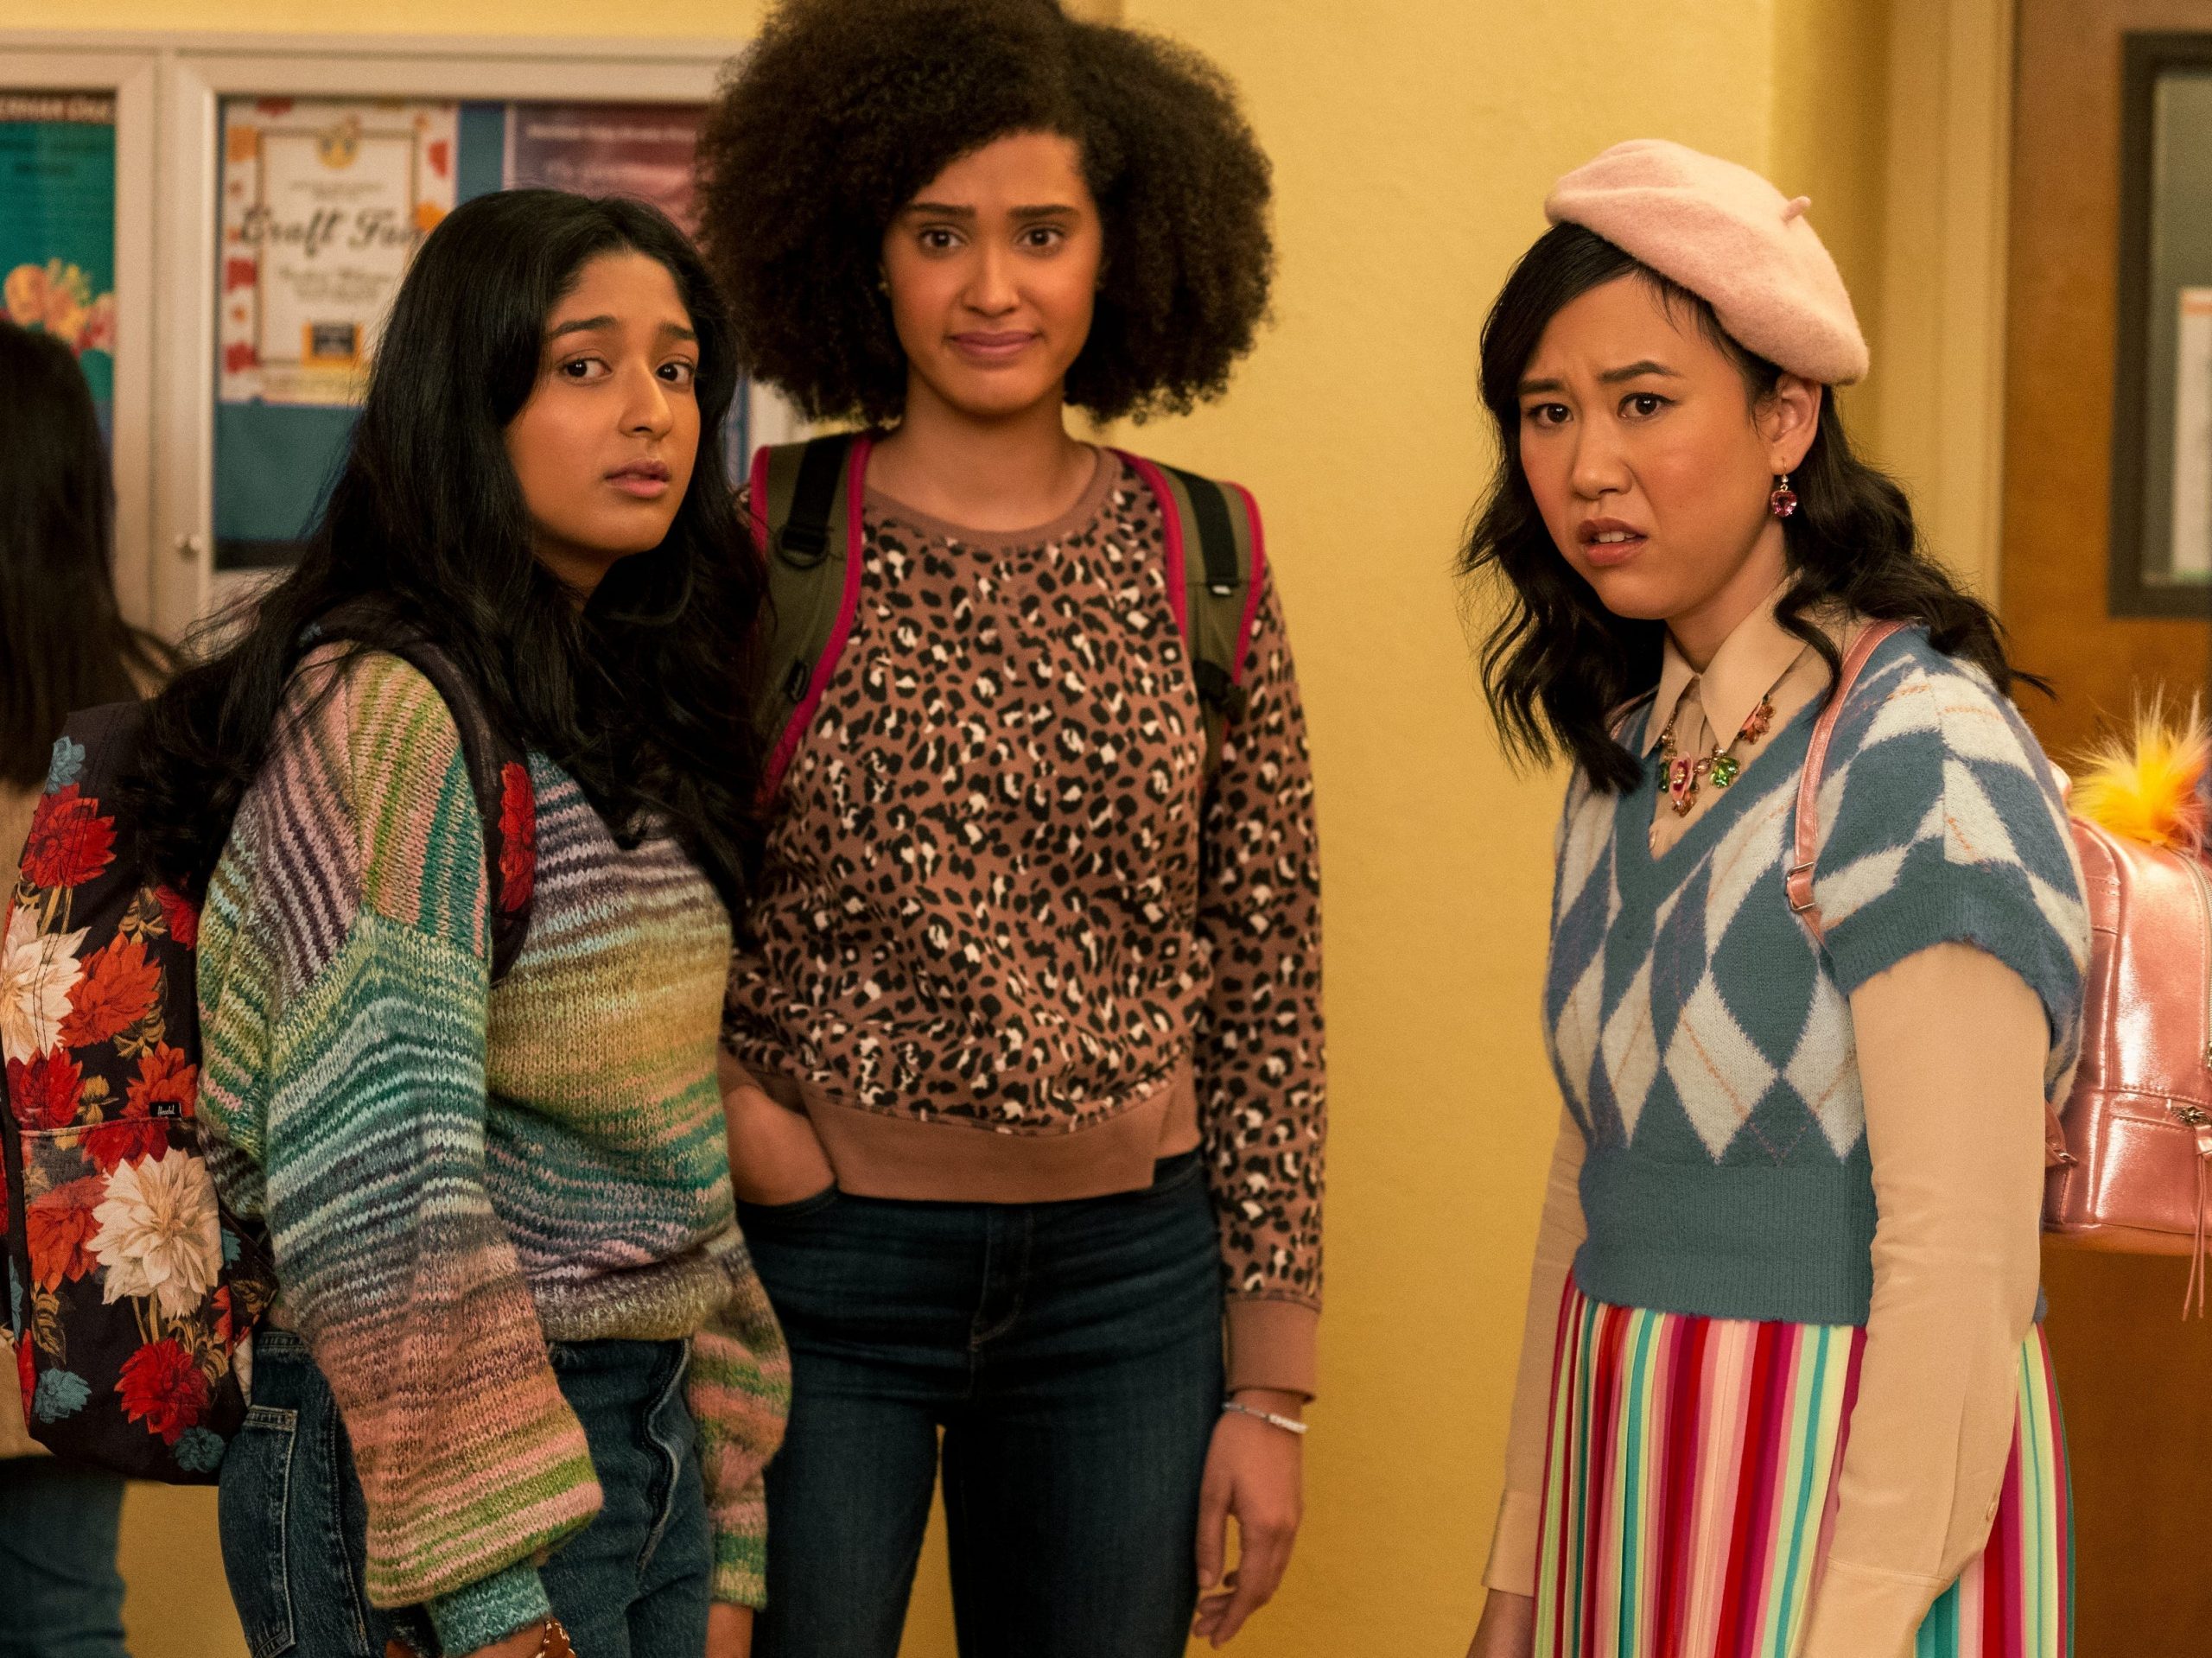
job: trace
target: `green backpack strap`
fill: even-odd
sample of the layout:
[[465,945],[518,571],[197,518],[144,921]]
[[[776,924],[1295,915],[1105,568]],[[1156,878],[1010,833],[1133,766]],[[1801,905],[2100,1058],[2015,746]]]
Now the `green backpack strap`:
[[1263,534],[1256,505],[1245,489],[1116,451],[1154,492],[1162,509],[1169,592],[1188,647],[1205,727],[1207,772],[1217,769],[1227,727],[1243,714],[1248,698],[1242,679],[1261,594],[1265,562]]
[[[753,539],[766,562],[769,601],[765,669],[753,708],[753,721],[766,755],[761,798],[772,797],[816,711],[853,629],[858,607],[864,544],[861,505],[870,437],[842,434],[759,450],[750,472],[749,505]],[[1205,724],[1208,774],[1217,765],[1226,728],[1244,711],[1243,665],[1255,620],[1264,569],[1264,543],[1257,507],[1244,489],[1116,451],[1154,492],[1162,509],[1169,600],[1187,644]]]
[[799,443],[764,447],[756,454],[749,478],[749,507],[753,539],[766,562],[768,581],[765,668],[753,706],[753,721],[766,758],[761,798],[772,797],[816,710],[853,629],[858,605],[864,535],[861,506],[870,439],[864,435],[838,434]]

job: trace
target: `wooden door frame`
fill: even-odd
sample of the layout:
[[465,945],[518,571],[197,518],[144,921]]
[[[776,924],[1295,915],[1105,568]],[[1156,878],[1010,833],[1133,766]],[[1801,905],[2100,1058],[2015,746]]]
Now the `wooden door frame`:
[[1870,387],[1880,454],[1910,486],[1927,542],[1954,571],[1991,600],[2000,590],[2011,123],[2014,88],[2015,0],[1936,0],[1891,10],[1883,283],[1876,322],[1879,353]]

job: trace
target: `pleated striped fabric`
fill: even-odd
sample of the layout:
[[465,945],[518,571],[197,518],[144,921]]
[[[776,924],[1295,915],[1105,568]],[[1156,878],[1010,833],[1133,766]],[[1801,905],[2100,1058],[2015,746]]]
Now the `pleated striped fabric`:
[[[1834,1516],[1836,1486],[1865,1341],[1863,1328],[1715,1319],[1605,1305],[1570,1285],[1562,1309],[1554,1365],[1537,1581],[1536,1658],[1789,1658],[1802,1635]],[[2071,1652],[2071,1534],[2063,1442],[2047,1349],[2040,1327],[2022,1347],[2018,1378],[2019,1423],[1990,1541],[1923,1622],[1914,1658],[2068,1658]]]

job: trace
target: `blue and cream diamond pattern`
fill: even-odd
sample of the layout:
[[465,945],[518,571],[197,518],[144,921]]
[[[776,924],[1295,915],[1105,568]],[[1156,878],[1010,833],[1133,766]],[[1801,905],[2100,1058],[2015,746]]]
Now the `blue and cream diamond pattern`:
[[2055,1037],[2048,1081],[2056,1091],[2068,1076],[2088,934],[2072,843],[2052,773],[2017,714],[1978,673],[1943,657],[1915,630],[1885,643],[1857,686],[1837,727],[1820,797],[1822,835],[1815,887],[1830,931],[1825,953],[1789,910],[1783,886],[1798,777],[1816,708],[1804,710],[1664,858],[1646,849],[1656,783],[1623,798],[1598,794],[1577,779],[1562,822],[1547,1008],[1560,1083],[1592,1138],[1592,1151],[1774,1165],[1807,1158],[1841,1166],[1864,1136],[1864,1119],[1847,997],[1861,982],[1919,949],[1951,938],[1973,942],[2016,968],[2046,1001]]

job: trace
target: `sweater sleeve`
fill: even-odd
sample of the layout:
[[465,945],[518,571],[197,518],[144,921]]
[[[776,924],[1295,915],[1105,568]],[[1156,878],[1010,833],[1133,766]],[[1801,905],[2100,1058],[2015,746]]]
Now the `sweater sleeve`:
[[686,1395],[698,1427],[699,1458],[715,1536],[714,1598],[756,1608],[765,1604],[766,1517],[762,1470],[780,1443],[791,1397],[791,1369],[784,1339],[762,1286],[749,1261],[743,1258],[729,1304],[694,1337]]
[[1200,1124],[1222,1242],[1229,1301],[1229,1385],[1313,1394],[1321,1280],[1320,1232],[1326,1107],[1321,994],[1319,881],[1313,783],[1297,683],[1277,592],[1265,575],[1242,680],[1248,703],[1229,725],[1205,808],[1198,928],[1211,953],[1214,979],[1196,1037]]
[[1878,975],[1936,943],[1969,943],[2013,970],[2042,1002],[2049,1038],[2045,1092],[2058,1098],[2078,1054],[2080,1010],[2089,945],[2080,872],[2055,774],[2018,715],[1980,677],[1959,667],[1929,668],[1906,656],[1869,675],[1838,726],[1837,747],[1853,757],[1824,778],[1820,804],[1821,835],[1814,886],[1839,987],[1848,996]]
[[206,1034],[212,1065],[220,1068],[225,1017],[249,1006],[269,1033],[261,1062],[267,1210],[283,1311],[302,1332],[340,1405],[366,1503],[366,1594],[379,1607],[425,1604],[444,1649],[464,1653],[522,1629],[550,1610],[535,1562],[598,1511],[601,1499],[582,1427],[558,1390],[531,1296],[484,1185],[489,958],[483,835],[454,721],[429,682],[396,658],[371,655],[340,672],[327,697],[295,695],[251,802],[256,874],[251,946],[264,965],[255,996],[230,985]]
[[1575,1254],[1587,1233],[1579,1185],[1587,1141],[1573,1115],[1563,1109],[1539,1225],[1505,1452],[1504,1488],[1483,1582],[1491,1591],[1533,1596],[1537,1577],[1539,1532],[1562,1305]]
[[1851,997],[1878,1217],[1872,1248],[1874,1282],[1859,1386],[1840,1478],[1832,1546],[1813,1601],[1801,1658],[1904,1658],[1929,1607],[1987,1541],[2015,1436],[2022,1344],[2032,1329],[2039,1275],[2039,1222],[2044,1179],[2042,1090],[2044,1014],[2037,997],[2018,975],[1980,950],[1950,943],[1919,953],[1869,981]]

